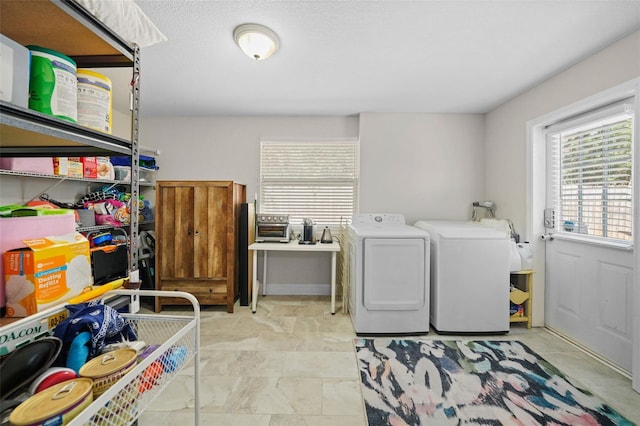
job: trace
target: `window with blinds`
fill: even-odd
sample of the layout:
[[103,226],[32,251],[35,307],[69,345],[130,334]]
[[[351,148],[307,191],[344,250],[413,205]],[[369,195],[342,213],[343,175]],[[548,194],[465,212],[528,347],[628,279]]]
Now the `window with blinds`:
[[633,139],[633,112],[629,101],[618,103],[550,127],[547,133],[547,139],[551,149],[553,169],[549,172],[553,180],[552,190],[556,213],[556,231],[584,234],[588,236],[615,240],[632,241],[633,205],[633,175],[632,171]]
[[260,188],[259,209],[261,213],[289,214],[291,224],[301,224],[304,218],[311,218],[317,225],[336,228],[350,219],[357,208],[358,202],[359,168],[359,143],[356,138],[346,140],[310,141],[289,141],[261,140],[260,173],[261,177]]

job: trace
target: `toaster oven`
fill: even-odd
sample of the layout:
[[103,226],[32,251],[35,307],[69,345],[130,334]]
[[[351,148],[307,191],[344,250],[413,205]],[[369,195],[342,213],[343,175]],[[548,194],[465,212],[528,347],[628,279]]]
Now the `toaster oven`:
[[278,242],[287,243],[290,239],[290,233],[289,216],[280,214],[264,214],[260,213],[256,215],[256,242]]

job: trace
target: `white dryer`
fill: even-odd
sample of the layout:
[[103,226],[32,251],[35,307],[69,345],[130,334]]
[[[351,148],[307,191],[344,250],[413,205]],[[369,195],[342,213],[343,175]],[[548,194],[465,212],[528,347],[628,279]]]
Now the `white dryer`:
[[429,329],[429,256],[430,250],[429,233],[405,224],[404,216],[399,214],[359,214],[353,216],[349,229],[350,282],[349,309],[354,329],[357,334],[426,334]]
[[431,301],[430,314],[431,324],[436,331],[446,333],[503,333],[509,331],[509,258],[509,239],[507,235],[493,228],[470,221],[416,221],[415,226],[430,233],[431,247]]

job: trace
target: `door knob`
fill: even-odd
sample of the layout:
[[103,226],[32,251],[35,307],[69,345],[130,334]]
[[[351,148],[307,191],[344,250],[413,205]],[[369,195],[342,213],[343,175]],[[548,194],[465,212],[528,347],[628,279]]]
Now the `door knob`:
[[545,241],[552,241],[554,239],[553,234],[549,233],[544,233],[541,235],[541,239]]

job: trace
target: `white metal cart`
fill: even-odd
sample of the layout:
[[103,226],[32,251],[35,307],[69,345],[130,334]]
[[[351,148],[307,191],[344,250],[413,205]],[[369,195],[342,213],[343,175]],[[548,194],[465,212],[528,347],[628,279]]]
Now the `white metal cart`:
[[[102,295],[102,301],[115,296],[127,296],[134,298],[142,296],[161,297],[177,297],[186,299],[192,304],[193,310],[191,315],[122,314],[136,332],[138,339],[150,345],[159,345],[153,352],[113,385],[69,423],[69,425],[132,425],[144,411],[181,370],[192,361],[194,368],[194,425],[199,425],[200,345],[200,308],[197,299],[191,294],[184,292],[141,290],[112,290]],[[5,353],[36,339],[52,334],[54,328],[66,317],[67,311],[64,304],[20,320],[0,328],[0,340],[3,345],[0,350]],[[178,348],[181,355],[177,358],[173,356]]]

